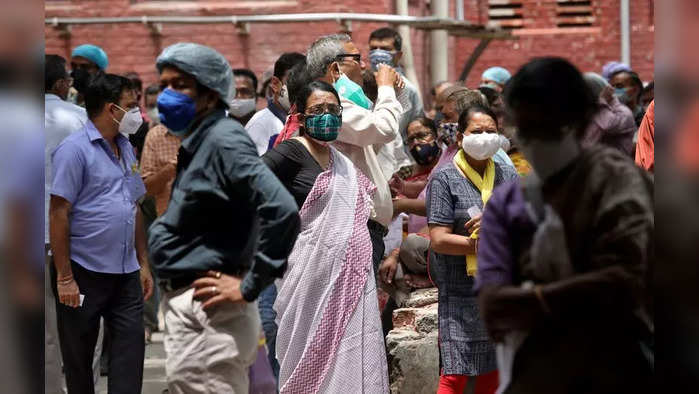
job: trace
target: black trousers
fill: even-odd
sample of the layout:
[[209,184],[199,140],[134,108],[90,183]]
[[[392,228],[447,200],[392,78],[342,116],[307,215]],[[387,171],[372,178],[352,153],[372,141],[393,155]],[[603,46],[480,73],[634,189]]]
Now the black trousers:
[[[375,277],[375,279],[378,279],[378,270],[382,261],[384,257],[385,249],[385,244],[383,240],[387,233],[387,229],[379,223],[369,219],[368,226],[371,240],[372,244],[372,260]],[[378,281],[377,284],[378,287]]]
[[92,364],[94,351],[99,329],[100,317],[104,318],[105,328],[105,335],[109,335],[109,359],[108,392],[112,394],[141,394],[145,348],[143,313],[143,297],[139,271],[127,274],[107,274],[90,271],[72,261],[73,275],[81,294],[86,295],[82,307],[72,308],[59,303],[56,288],[56,268],[51,264],[51,270],[54,294],[56,295],[57,324],[68,394],[95,394]]

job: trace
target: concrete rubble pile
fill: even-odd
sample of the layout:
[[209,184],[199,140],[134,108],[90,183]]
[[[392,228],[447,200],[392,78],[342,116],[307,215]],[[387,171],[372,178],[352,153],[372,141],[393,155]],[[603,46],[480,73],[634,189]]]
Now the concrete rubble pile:
[[385,337],[388,349],[389,371],[392,394],[434,394],[437,390],[439,378],[439,355],[437,343],[438,339],[437,294],[437,288],[415,290],[406,300],[400,309],[394,311],[393,319],[394,329]]

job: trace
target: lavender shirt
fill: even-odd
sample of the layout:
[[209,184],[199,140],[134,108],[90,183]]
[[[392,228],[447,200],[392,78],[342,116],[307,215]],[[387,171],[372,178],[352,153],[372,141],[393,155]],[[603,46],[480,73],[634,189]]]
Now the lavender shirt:
[[65,138],[52,154],[53,182],[50,194],[62,197],[71,203],[70,224],[70,258],[85,268],[94,272],[122,274],[137,271],[140,267],[136,257],[134,242],[135,222],[137,202],[145,193],[145,187],[138,172],[137,161],[132,147],[127,138],[119,135],[115,138],[121,154],[121,163],[116,157],[112,149],[90,120],[83,129]]
[[484,210],[479,234],[478,263],[475,288],[476,292],[484,285],[508,285],[518,283],[516,265],[523,248],[527,248],[530,244],[535,227],[526,210],[526,201],[523,194],[520,182],[509,182],[496,187]]

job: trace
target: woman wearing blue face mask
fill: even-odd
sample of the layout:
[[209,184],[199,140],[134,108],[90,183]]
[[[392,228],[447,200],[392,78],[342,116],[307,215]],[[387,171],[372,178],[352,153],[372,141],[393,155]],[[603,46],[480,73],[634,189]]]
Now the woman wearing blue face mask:
[[[303,115],[300,136],[285,141],[264,155],[263,160],[295,197],[299,206],[302,223],[301,233],[288,260],[288,267],[284,278],[277,282],[278,296],[274,306],[277,316],[276,354],[280,364],[279,389],[281,393],[312,392],[388,392],[387,368],[372,265],[372,246],[367,225],[375,186],[347,157],[328,144],[337,138],[342,122],[342,110],[338,94],[332,86],[322,81],[315,81],[305,86],[299,94],[295,104]],[[365,371],[364,378],[355,380],[348,388],[344,378],[346,371]]]

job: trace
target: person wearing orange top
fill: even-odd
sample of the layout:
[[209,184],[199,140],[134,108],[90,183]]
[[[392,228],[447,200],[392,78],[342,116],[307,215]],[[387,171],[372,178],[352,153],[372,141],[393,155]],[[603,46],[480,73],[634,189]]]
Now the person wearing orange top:
[[649,106],[644,116],[638,132],[638,140],[636,150],[635,161],[637,165],[649,171],[654,172],[654,128],[655,124],[654,119],[654,101],[652,101]]

